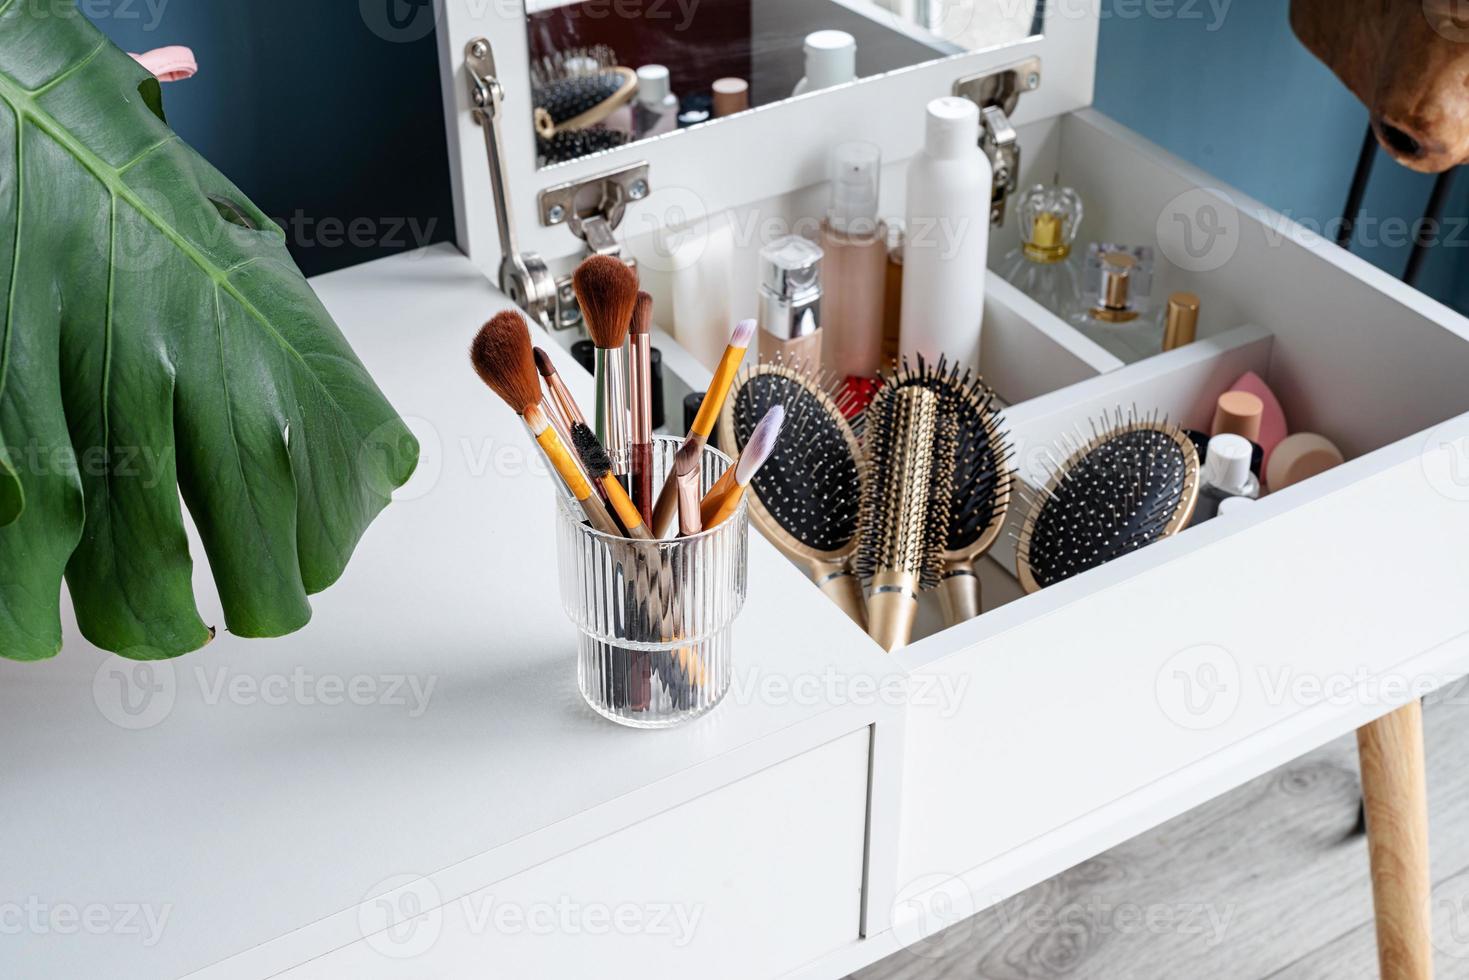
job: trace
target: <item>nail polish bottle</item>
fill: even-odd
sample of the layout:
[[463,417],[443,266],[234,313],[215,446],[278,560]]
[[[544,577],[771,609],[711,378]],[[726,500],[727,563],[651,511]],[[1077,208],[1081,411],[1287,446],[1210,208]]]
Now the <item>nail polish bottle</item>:
[[1200,524],[1218,515],[1220,502],[1233,497],[1256,499],[1260,496],[1260,483],[1250,470],[1252,451],[1251,443],[1241,436],[1226,434],[1215,436],[1210,440],[1207,458],[1201,470],[1199,497],[1190,526]]
[[760,253],[759,324],[759,355],[764,362],[779,359],[793,366],[798,364],[813,372],[821,370],[822,327],[823,321],[821,275],[823,250],[814,243],[799,236],[786,236],[765,247]]
[[839,378],[875,376],[881,364],[885,285],[888,254],[886,225],[878,218],[881,160],[881,149],[872,143],[855,142],[838,145],[831,155],[831,201],[822,227],[821,244],[824,255],[822,270],[823,318],[823,364]]
[[1035,185],[1016,201],[1022,243],[1003,258],[1000,271],[1003,278],[1060,317],[1070,317],[1081,309],[1081,271],[1079,257],[1073,254],[1072,246],[1084,215],[1083,204],[1079,195],[1069,187]]
[[1080,332],[1125,363],[1132,363],[1161,353],[1163,344],[1163,327],[1160,317],[1148,307],[1152,270],[1152,251],[1146,247],[1126,250],[1117,246],[1094,244],[1090,247],[1086,269],[1086,288],[1082,309],[1071,317],[1071,322]]

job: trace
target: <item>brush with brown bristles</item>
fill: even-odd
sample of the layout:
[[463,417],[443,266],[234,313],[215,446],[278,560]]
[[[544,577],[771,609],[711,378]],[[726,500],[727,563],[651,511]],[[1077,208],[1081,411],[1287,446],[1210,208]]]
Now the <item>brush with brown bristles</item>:
[[607,452],[617,477],[625,478],[630,470],[630,422],[627,392],[627,364],[624,350],[638,295],[638,279],[636,273],[620,260],[604,255],[595,255],[584,261],[573,274],[573,284],[590,335],[595,347],[595,375],[597,390],[595,434]]
[[481,379],[519,415],[572,495],[576,498],[592,527],[601,532],[621,536],[620,531],[550,422],[542,404],[543,395],[533,355],[528,325],[518,311],[508,310],[498,314],[482,328],[471,345],[470,355],[474,367]]
[[631,369],[630,374],[631,430],[630,464],[632,497],[647,524],[651,525],[654,507],[651,340],[653,300],[647,292],[639,292],[630,326]]

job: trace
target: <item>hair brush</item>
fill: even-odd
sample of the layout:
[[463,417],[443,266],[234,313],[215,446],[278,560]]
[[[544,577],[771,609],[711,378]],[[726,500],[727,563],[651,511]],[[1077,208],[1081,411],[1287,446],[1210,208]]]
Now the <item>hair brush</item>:
[[937,586],[940,577],[942,548],[948,527],[957,434],[953,416],[943,413],[940,395],[922,386],[880,388],[867,412],[868,478],[862,492],[860,516],[861,536],[856,569],[871,585],[868,607],[869,634],[891,653],[908,644],[916,617],[919,593]]
[[999,414],[996,395],[980,377],[941,358],[935,367],[919,356],[914,367],[908,361],[880,378],[884,388],[922,387],[932,391],[940,398],[939,413],[953,420],[955,431],[953,482],[946,532],[941,542],[942,567],[938,592],[946,624],[952,626],[981,615],[981,590],[974,565],[997,541],[1009,509],[1013,477],[1013,450]]
[[1044,490],[1034,495],[1018,544],[1016,573],[1029,594],[1143,548],[1188,526],[1199,493],[1199,458],[1192,442],[1182,429],[1158,417],[1138,418],[1135,411],[1127,416],[1118,408],[1114,419],[1091,423],[1091,437],[1073,449],[1068,460],[1056,469]]
[[749,497],[750,519],[785,556],[805,569],[821,590],[860,626],[868,627],[861,585],[852,568],[858,542],[858,513],[864,473],[858,429],[847,418],[848,400],[833,396],[831,387],[799,368],[777,362],[749,367],[738,375],[719,417],[720,445],[743,453],[757,427],[774,405],[784,405],[785,421],[771,456],[751,479]]
[[546,166],[578,159],[592,154],[617,148],[629,142],[628,134],[600,126],[572,131],[558,131],[551,139],[538,138],[538,153],[540,165]]
[[636,93],[638,85],[636,71],[617,65],[615,53],[604,44],[591,48],[559,52],[533,65],[531,93],[537,134],[542,140],[551,140],[560,132],[584,130],[602,122],[616,110],[630,101]]

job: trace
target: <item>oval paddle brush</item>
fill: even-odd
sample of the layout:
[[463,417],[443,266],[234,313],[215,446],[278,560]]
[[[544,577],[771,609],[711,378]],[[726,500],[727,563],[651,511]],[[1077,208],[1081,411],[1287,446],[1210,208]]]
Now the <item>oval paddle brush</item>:
[[860,626],[868,627],[861,585],[852,568],[858,542],[858,514],[864,474],[858,430],[843,411],[850,406],[844,397],[834,397],[829,386],[802,370],[782,363],[764,363],[744,370],[735,379],[719,417],[720,444],[744,453],[758,425],[776,404],[784,407],[784,421],[771,455],[750,480],[749,504],[750,520],[788,558],[806,570],[817,586]]
[[1195,507],[1199,489],[1199,456],[1184,430],[1156,416],[1141,419],[1117,410],[1114,419],[1092,424],[1091,437],[1072,451],[1068,459],[1054,471],[1045,489],[1033,496],[1017,549],[1017,574],[1025,590],[1030,594],[1138,550],[1186,527]]
[[980,584],[974,565],[997,541],[1010,507],[1013,474],[1013,449],[1001,417],[995,392],[977,375],[941,359],[935,367],[919,356],[914,368],[906,359],[900,367],[880,378],[884,387],[921,387],[932,391],[940,398],[940,414],[952,419],[955,429],[953,491],[948,510],[948,524],[942,543],[939,595],[946,625],[952,626],[979,616],[982,610]]
[[890,653],[907,646],[917,614],[919,593],[934,587],[939,583],[942,548],[948,527],[957,434],[953,417],[942,413],[940,396],[923,386],[880,388],[867,412],[868,479],[863,489],[860,515],[861,539],[856,563],[858,572],[871,583],[868,604],[869,634]]

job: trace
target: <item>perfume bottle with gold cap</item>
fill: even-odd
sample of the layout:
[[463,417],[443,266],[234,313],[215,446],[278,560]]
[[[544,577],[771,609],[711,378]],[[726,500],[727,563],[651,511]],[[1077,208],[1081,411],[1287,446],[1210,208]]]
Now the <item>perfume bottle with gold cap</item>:
[[1071,322],[1079,331],[1125,363],[1132,363],[1160,353],[1163,349],[1163,324],[1161,314],[1150,306],[1153,254],[1150,248],[1094,243],[1089,248],[1085,277],[1086,285],[1082,308],[1071,317]]
[[1059,186],[1035,185],[1017,198],[1017,213],[1022,244],[1004,256],[999,271],[1003,278],[1052,311],[1063,317],[1069,317],[1081,308],[1081,277],[1079,263],[1071,250],[1084,214],[1082,199],[1073,189]]

